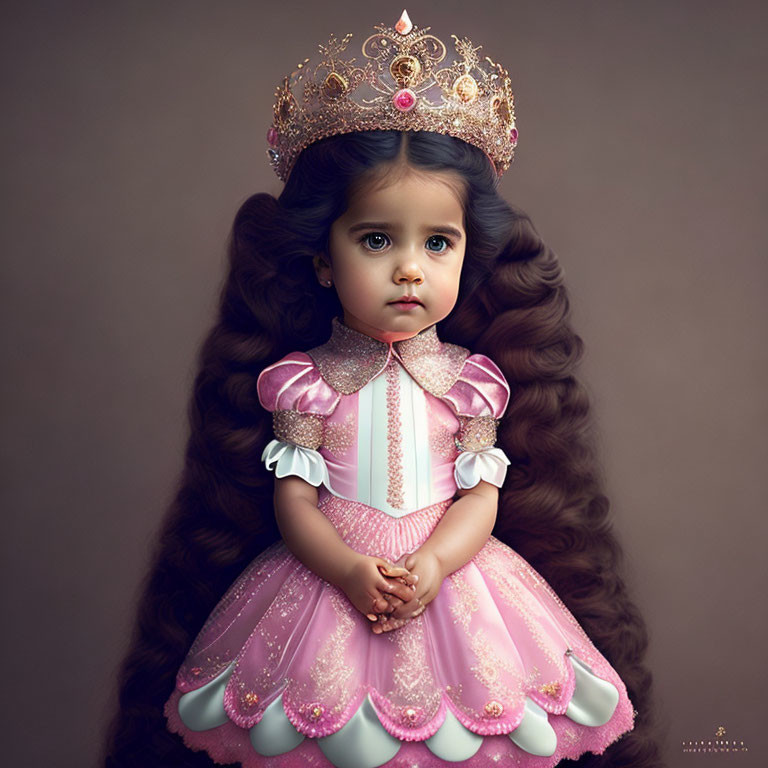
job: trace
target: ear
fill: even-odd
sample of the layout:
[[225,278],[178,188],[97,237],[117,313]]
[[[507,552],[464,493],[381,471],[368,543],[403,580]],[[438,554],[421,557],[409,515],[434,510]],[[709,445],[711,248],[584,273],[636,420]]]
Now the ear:
[[332,270],[326,255],[318,252],[313,258],[313,265],[319,281],[325,287],[329,287],[333,279]]

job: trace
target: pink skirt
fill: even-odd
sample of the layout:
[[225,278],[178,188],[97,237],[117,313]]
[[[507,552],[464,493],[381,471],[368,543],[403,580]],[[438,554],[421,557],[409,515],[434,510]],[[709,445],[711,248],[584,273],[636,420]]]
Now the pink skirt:
[[[240,762],[244,767],[408,768],[453,765],[482,768],[491,764],[546,768],[589,751],[599,753],[633,727],[633,708],[622,681],[543,578],[510,548],[492,536],[472,560],[445,579],[439,593],[424,613],[393,632],[375,635],[369,620],[354,608],[342,591],[312,573],[279,542],[257,556],[226,593],[201,630],[178,673],[176,689],[164,707],[169,726],[193,750],[204,750],[218,763]],[[397,518],[369,506],[332,496],[321,487],[319,506],[352,549],[394,561],[420,547],[452,502],[447,500]]]

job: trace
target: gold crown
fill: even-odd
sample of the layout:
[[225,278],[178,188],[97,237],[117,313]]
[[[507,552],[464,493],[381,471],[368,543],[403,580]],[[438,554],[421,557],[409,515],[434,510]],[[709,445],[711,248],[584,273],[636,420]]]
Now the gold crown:
[[507,70],[487,57],[480,58],[478,51],[467,38],[460,39],[452,34],[454,51],[450,51],[440,39],[412,24],[405,9],[393,29],[380,24],[373,27],[378,31],[363,42],[361,62],[345,53],[352,34],[348,34],[339,42],[334,35],[326,45],[319,45],[319,61],[304,60],[290,76],[286,76],[275,92],[274,120],[267,133],[268,153],[271,165],[280,179],[285,181],[301,151],[314,142],[325,137],[357,131],[382,130],[430,131],[454,136],[482,149],[492,163],[499,177],[509,168],[517,141],[513,96]]

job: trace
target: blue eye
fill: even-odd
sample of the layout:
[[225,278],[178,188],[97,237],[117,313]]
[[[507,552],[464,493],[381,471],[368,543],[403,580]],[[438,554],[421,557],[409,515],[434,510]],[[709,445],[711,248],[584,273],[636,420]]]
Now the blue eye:
[[445,252],[451,245],[451,241],[447,238],[441,235],[434,235],[427,239],[427,243],[436,241],[439,243],[441,242],[445,244],[445,248],[443,248],[438,251],[433,252],[441,253]]
[[365,235],[361,238],[361,242],[365,243],[369,250],[377,251],[382,250],[386,243],[381,241],[386,241],[388,240],[387,236],[379,232],[373,232]]

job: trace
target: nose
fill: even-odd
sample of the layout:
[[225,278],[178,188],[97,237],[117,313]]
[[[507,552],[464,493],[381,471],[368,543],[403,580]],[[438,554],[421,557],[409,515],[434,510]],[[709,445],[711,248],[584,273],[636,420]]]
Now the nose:
[[412,258],[403,257],[396,265],[393,276],[394,282],[398,284],[405,283],[414,283],[418,285],[422,284],[424,279],[423,271],[417,261]]

